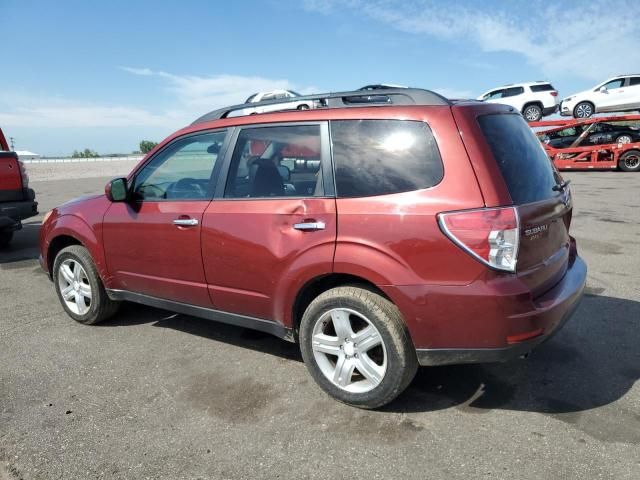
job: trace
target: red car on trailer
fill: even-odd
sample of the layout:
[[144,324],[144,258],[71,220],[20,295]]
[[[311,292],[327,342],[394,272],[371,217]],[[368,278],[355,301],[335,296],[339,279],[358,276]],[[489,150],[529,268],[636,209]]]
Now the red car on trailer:
[[636,172],[640,170],[640,115],[625,115],[573,120],[557,120],[533,122],[529,124],[534,130],[543,143],[545,149],[559,170],[576,169],[618,169],[629,172]]

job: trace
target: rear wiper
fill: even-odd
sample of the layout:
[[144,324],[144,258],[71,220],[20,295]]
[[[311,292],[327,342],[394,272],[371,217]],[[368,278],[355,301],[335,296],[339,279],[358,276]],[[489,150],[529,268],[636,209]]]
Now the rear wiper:
[[567,180],[553,186],[552,189],[553,191],[557,191],[559,192],[565,190],[568,185],[570,184],[571,180]]

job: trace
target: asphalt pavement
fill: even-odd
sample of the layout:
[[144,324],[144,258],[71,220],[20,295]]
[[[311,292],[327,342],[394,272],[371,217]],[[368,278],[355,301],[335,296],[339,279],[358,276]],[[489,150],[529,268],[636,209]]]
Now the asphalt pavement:
[[[640,174],[613,172],[573,172],[564,176],[571,179],[574,201],[573,234],[589,267],[588,292],[574,317],[559,334],[526,359],[506,364],[421,368],[410,388],[396,401],[381,411],[365,411],[338,404],[317,388],[304,368],[297,346],[267,335],[142,306],[126,305],[114,319],[94,328],[77,324],[63,312],[50,282],[38,266],[37,236],[42,215],[28,220],[8,251],[0,251],[0,479],[264,479],[356,479],[640,479],[640,199]],[[102,191],[108,177],[122,174],[103,165],[71,170],[30,169],[42,212],[78,195]],[[56,165],[49,168],[79,168]]]

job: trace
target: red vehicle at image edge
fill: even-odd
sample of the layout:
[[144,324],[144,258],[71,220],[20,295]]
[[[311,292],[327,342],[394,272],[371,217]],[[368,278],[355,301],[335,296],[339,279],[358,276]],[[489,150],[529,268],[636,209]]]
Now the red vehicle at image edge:
[[105,193],[63,204],[46,215],[41,231],[41,260],[67,313],[80,323],[95,324],[114,314],[120,301],[132,301],[267,332],[298,343],[309,372],[324,391],[344,403],[371,409],[390,402],[410,384],[418,366],[502,361],[523,355],[555,333],[577,308],[585,284],[586,268],[569,233],[572,212],[571,193],[522,116],[509,106],[450,101],[430,91],[414,89],[379,90],[374,100],[364,100],[360,91],[304,97],[321,102],[319,109],[228,117],[242,105],[211,112],[163,141],[124,179],[111,180]]
[[22,228],[22,220],[29,218],[38,214],[34,191],[29,188],[29,179],[24,165],[18,158],[17,154],[10,150],[3,133],[0,128],[0,248],[6,247],[13,237],[15,231]]

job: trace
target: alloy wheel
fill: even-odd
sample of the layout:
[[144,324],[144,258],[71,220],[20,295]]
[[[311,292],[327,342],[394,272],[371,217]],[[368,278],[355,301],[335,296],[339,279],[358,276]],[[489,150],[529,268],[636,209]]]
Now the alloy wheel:
[[627,135],[622,135],[617,138],[617,143],[620,144],[625,144],[633,142],[631,136]]
[[592,107],[588,104],[584,103],[583,104],[579,104],[576,108],[576,116],[579,118],[587,118],[591,116],[593,112],[593,111]]
[[61,264],[58,271],[58,287],[63,300],[70,311],[78,315],[85,315],[89,310],[91,306],[92,292],[90,284],[85,270],[80,263],[73,259],[66,259]]
[[387,354],[383,339],[377,328],[363,315],[353,310],[345,308],[336,308],[325,313],[319,318],[314,327],[312,339],[312,349],[316,363],[326,378],[339,388],[352,393],[365,393],[374,389],[382,382],[387,370]]

